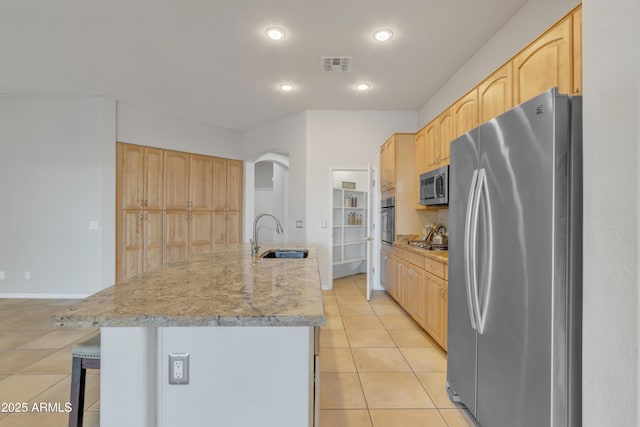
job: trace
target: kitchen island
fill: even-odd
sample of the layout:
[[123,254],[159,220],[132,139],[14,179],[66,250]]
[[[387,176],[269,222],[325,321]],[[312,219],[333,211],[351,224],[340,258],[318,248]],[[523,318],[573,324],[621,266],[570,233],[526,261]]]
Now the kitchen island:
[[[56,324],[64,326],[99,326],[101,330],[101,427],[125,425],[171,427],[188,425],[259,426],[313,426],[317,408],[316,370],[317,366],[317,331],[325,322],[316,249],[308,246],[309,256],[303,259],[264,259],[252,257],[249,244],[217,248],[209,253],[170,263],[110,287],[79,302],[54,318]],[[169,384],[169,354],[189,353],[189,384]]]

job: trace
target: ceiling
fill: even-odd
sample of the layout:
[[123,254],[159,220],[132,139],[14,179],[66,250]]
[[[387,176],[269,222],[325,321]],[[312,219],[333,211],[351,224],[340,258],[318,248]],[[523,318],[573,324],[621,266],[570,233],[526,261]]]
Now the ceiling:
[[[525,0],[127,0],[1,0],[0,5],[0,94],[4,96],[103,96],[228,128],[243,130],[275,120],[305,109],[416,110],[524,4]],[[352,56],[351,72],[346,73],[322,73],[320,59],[324,56]],[[286,29],[286,38],[276,42],[265,38],[265,28],[275,25]],[[395,37],[384,43],[376,42],[371,35],[378,28],[392,28]],[[370,82],[373,88],[366,92],[355,91],[355,83]],[[282,93],[277,87],[284,82],[293,82],[294,91]]]

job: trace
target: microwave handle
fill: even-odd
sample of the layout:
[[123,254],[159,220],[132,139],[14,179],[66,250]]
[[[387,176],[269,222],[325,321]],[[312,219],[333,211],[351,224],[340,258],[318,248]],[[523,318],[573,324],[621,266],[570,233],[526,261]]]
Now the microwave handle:
[[443,194],[443,187],[444,189],[443,181],[443,177],[442,175],[438,175],[435,180],[435,197],[438,198],[442,196]]

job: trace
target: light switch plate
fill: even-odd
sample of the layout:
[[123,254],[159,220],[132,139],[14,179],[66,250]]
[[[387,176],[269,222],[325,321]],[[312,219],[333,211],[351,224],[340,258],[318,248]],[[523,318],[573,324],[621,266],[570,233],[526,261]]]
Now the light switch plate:
[[98,221],[89,221],[89,230],[98,230]]
[[301,220],[296,220],[296,228],[303,228],[303,221]]
[[4,280],[5,278],[5,273],[4,271],[0,271],[0,280]]

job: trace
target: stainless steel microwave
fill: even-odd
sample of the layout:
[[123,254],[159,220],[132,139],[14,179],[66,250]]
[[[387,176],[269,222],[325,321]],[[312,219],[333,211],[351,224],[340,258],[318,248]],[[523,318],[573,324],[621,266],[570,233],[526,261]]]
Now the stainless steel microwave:
[[448,205],[449,181],[449,165],[421,174],[419,179],[420,197],[420,204],[425,206],[432,205]]

